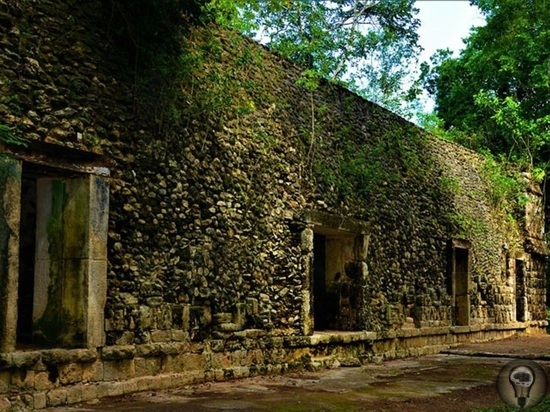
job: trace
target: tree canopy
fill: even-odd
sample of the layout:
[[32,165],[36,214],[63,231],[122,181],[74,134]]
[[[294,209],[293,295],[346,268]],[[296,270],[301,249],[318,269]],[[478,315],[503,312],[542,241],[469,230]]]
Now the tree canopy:
[[374,0],[254,0],[243,2],[239,19],[248,23],[245,33],[260,40],[276,51],[319,76],[333,81],[344,82],[349,87],[374,101],[396,110],[401,109],[403,84],[408,74],[411,61],[415,61],[419,50],[417,30],[420,22],[415,16],[414,0],[394,0],[390,1]]
[[462,142],[476,149],[487,149],[496,154],[502,154],[509,158],[531,165],[550,161],[550,8],[547,0],[473,0],[473,4],[477,5],[486,17],[486,25],[473,29],[459,58],[451,58],[448,52],[442,51],[432,59],[433,68],[424,67],[424,81],[428,91],[434,95],[436,103],[436,113],[443,121],[445,129],[464,131]]

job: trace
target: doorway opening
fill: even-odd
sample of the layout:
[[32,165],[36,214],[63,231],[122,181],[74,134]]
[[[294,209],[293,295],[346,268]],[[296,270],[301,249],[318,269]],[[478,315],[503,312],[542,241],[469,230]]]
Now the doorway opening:
[[469,242],[456,240],[452,241],[452,271],[453,299],[454,325],[459,326],[468,326],[470,322],[470,259]]
[[365,280],[366,270],[356,254],[356,243],[361,235],[356,236],[349,233],[320,229],[320,233],[314,233],[313,264],[313,298],[314,330],[320,331],[325,330],[338,330],[345,331],[362,330],[361,319],[361,311],[363,298],[361,294]]
[[17,295],[17,318],[15,342],[18,347],[30,345],[34,347],[83,347],[103,341],[103,308],[106,290],[106,249],[108,206],[108,188],[105,178],[89,174],[73,172],[23,161],[20,179],[19,263]]
[[37,187],[36,178],[28,170],[28,165],[24,162],[21,180],[21,204],[19,260],[19,272],[17,306],[17,345],[27,345],[32,343],[32,323],[34,300],[35,267],[36,239]]

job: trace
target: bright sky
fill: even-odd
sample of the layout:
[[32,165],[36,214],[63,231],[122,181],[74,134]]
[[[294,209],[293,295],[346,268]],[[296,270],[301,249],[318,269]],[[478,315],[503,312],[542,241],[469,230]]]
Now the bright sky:
[[[428,61],[436,50],[448,48],[454,51],[457,57],[458,53],[464,46],[462,39],[467,37],[472,26],[480,26],[485,24],[485,20],[476,7],[470,5],[469,1],[465,0],[417,0],[415,6],[420,10],[417,16],[421,21],[421,26],[418,31],[420,38],[420,43],[424,50],[419,58],[420,62],[424,61]],[[433,102],[429,101],[426,105],[426,110],[429,111],[433,108]]]
[[462,39],[467,37],[472,26],[479,26],[484,24],[484,19],[475,6],[471,6],[468,0],[458,0],[452,1],[417,0],[415,5],[419,10],[418,16],[421,21],[421,26],[419,30],[420,42],[425,50],[421,56],[421,60],[428,60],[431,55],[438,49],[447,48],[458,51],[464,47]]

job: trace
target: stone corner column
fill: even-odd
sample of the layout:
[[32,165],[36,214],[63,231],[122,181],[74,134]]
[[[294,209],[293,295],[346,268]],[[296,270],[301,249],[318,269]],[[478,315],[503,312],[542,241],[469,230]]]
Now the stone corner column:
[[15,350],[17,335],[17,310],[19,263],[19,243],[20,209],[22,163],[18,159],[0,155],[0,352],[11,352]]

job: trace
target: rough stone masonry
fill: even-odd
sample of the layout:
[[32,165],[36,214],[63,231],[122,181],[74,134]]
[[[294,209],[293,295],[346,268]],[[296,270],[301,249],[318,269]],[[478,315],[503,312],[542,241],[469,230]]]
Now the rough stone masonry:
[[0,123],[30,143],[24,148],[4,146],[0,181],[0,410],[37,409],[137,391],[175,387],[189,383],[336,365],[359,365],[368,361],[435,353],[455,342],[488,340],[545,330],[546,321],[542,192],[525,176],[522,189],[528,201],[519,205],[495,201],[482,157],[458,145],[438,139],[392,113],[336,85],[321,81],[316,89],[301,85],[302,70],[253,42],[213,26],[188,27],[181,40],[182,57],[172,71],[137,61],[112,37],[116,31],[110,10],[102,1],[88,1],[76,8],[66,1],[1,1],[0,7]]

